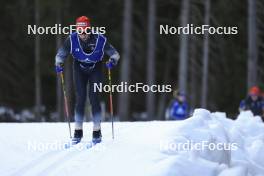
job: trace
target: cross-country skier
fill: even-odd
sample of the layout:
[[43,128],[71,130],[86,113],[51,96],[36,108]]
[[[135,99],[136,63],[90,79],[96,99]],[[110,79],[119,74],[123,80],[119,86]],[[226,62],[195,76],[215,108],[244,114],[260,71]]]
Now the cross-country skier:
[[74,137],[71,141],[76,144],[80,142],[83,136],[83,125],[84,117],[85,105],[87,94],[87,86],[89,91],[88,94],[90,102],[92,108],[93,122],[93,126],[92,141],[95,143],[101,142],[102,135],[101,132],[101,109],[100,102],[98,94],[94,89],[94,83],[98,83],[98,84],[102,82],[102,60],[105,54],[109,56],[109,60],[106,64],[106,67],[110,69],[114,67],[117,63],[120,57],[119,54],[113,46],[107,41],[106,37],[100,34],[95,34],[91,33],[90,19],[85,16],[81,16],[76,19],[76,30],[80,32],[75,32],[69,35],[62,46],[58,50],[56,55],[55,64],[57,73],[61,73],[63,70],[63,65],[65,60],[70,53],[73,58],[73,70],[74,80],[76,95],[76,102],[74,116],[75,122],[75,126]]
[[175,90],[173,94],[174,98],[167,111],[169,120],[183,120],[187,118],[188,118],[189,114],[189,108],[188,104],[186,100],[186,96],[184,92]]
[[255,116],[258,115],[264,117],[264,102],[262,97],[261,96],[261,92],[259,88],[260,87],[254,86],[251,88],[250,89],[248,95],[248,97],[240,102],[239,109],[240,113],[242,111],[248,110],[252,111],[252,112]]

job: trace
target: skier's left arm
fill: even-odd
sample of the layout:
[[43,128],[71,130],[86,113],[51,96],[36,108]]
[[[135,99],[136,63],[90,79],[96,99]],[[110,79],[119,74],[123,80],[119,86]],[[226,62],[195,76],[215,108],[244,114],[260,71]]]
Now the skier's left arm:
[[239,112],[245,111],[246,109],[246,101],[244,100],[242,100],[239,105]]
[[120,56],[116,49],[108,42],[107,41],[104,48],[104,52],[109,56],[109,60],[106,65],[107,67],[111,69],[112,68],[117,65],[118,62],[120,58]]

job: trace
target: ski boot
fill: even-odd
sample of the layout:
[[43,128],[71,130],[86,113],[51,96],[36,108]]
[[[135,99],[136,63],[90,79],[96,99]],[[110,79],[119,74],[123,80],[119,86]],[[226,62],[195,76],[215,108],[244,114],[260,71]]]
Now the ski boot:
[[92,138],[92,140],[93,144],[96,144],[101,142],[102,138],[101,130],[96,130],[98,131],[93,131]]
[[83,130],[81,129],[76,130],[74,132],[74,136],[72,140],[72,144],[74,145],[79,143],[81,140],[83,136]]

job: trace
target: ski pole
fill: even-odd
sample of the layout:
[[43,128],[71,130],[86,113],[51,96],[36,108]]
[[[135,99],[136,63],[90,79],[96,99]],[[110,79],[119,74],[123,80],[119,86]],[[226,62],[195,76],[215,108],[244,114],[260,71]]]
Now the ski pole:
[[71,132],[71,128],[69,115],[68,102],[66,91],[65,87],[64,76],[62,71],[60,74],[59,72],[61,79],[62,86],[64,97],[64,105],[66,116],[68,122],[69,132],[70,138],[72,138]]
[[[109,97],[109,101],[110,113],[112,124],[112,139],[114,139],[114,126],[113,113],[113,109],[112,94],[112,89],[110,89]],[[111,70],[112,69],[108,68],[108,76],[109,86],[111,87],[112,84],[111,79]]]

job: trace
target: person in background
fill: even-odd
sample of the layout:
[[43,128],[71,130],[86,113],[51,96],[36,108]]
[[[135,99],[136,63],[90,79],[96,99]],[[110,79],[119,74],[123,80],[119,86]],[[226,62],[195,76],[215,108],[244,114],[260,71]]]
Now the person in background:
[[255,116],[262,116],[262,120],[264,116],[264,103],[262,95],[261,97],[261,92],[259,87],[255,86],[254,86],[250,88],[248,95],[245,99],[240,102],[239,109],[240,113],[242,111],[250,110],[254,115]]
[[189,106],[186,100],[186,96],[184,92],[176,90],[173,94],[174,98],[170,104],[170,105],[167,111],[167,115],[169,120],[183,120],[188,118],[189,114]]

